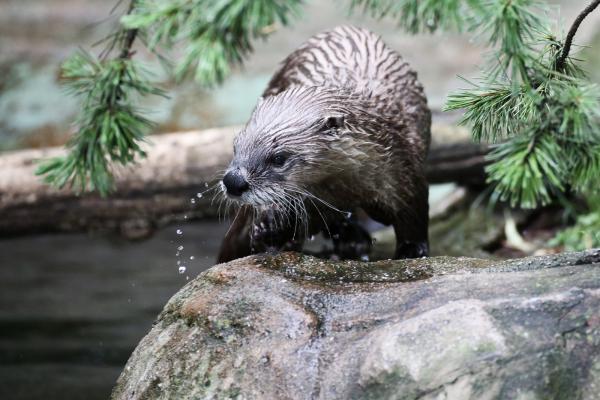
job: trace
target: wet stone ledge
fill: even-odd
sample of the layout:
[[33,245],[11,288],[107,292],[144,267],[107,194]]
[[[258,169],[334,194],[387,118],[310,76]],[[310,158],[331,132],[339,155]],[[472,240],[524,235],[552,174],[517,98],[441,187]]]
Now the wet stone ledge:
[[600,250],[497,262],[470,258],[437,257],[407,261],[351,262],[331,262],[293,253],[255,256],[212,267],[185,286],[168,302],[155,324],[131,356],[113,392],[113,399],[233,398],[306,399],[560,399],[595,399],[600,394]]

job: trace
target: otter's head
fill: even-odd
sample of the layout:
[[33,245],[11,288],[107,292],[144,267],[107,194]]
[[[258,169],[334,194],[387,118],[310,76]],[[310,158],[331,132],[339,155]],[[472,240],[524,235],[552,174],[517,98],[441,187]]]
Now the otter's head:
[[293,208],[297,200],[310,195],[311,189],[341,167],[340,161],[336,155],[335,145],[345,128],[345,107],[339,92],[320,88],[304,88],[289,89],[276,95],[260,100],[246,126],[235,138],[233,159],[222,180],[222,188],[229,198],[244,204],[249,204],[258,207],[277,205],[282,209]]

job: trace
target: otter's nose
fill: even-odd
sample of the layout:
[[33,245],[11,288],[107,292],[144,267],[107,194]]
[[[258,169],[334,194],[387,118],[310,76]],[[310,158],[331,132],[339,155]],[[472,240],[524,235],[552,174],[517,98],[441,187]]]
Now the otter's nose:
[[234,171],[230,171],[224,176],[222,181],[226,188],[228,194],[234,196],[238,196],[242,195],[245,191],[249,189],[249,184],[239,172]]

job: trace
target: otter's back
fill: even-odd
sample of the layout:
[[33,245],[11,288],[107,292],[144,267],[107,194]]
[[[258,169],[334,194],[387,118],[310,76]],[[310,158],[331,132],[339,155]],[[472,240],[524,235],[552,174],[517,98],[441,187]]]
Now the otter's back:
[[417,130],[426,143],[429,143],[430,116],[425,95],[415,73],[399,54],[385,44],[379,36],[365,29],[352,26],[340,26],[331,30],[315,35],[287,57],[271,80],[263,95],[265,97],[277,94],[293,86],[316,86],[339,87],[355,90],[377,100],[382,113],[394,114],[401,110],[403,117],[413,121]]

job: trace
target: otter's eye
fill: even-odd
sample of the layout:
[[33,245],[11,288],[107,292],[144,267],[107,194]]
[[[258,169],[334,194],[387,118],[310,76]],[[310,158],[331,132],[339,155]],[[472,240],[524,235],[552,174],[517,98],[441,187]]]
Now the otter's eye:
[[271,164],[277,167],[282,167],[286,162],[288,158],[288,155],[283,153],[279,153],[272,156],[270,162],[271,160]]
[[344,122],[344,117],[342,116],[330,116],[332,117],[328,117],[325,121],[324,128],[327,129],[341,128],[343,126]]

